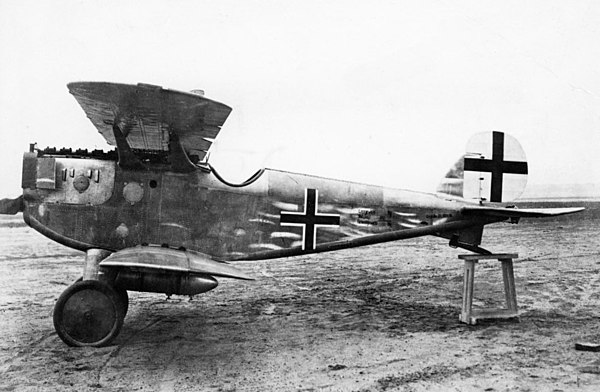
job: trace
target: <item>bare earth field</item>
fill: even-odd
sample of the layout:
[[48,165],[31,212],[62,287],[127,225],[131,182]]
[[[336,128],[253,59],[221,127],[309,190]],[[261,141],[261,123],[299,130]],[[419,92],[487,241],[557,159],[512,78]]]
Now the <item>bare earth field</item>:
[[[423,238],[314,256],[237,264],[259,278],[252,282],[221,279],[217,290],[192,298],[130,292],[130,306],[123,330],[112,346],[99,349],[68,348],[53,331],[52,318],[53,305],[62,291],[82,274],[83,254],[55,244],[23,225],[19,217],[0,217],[0,391],[321,391],[454,391],[600,391],[600,353],[575,351],[575,342],[600,342],[600,220],[590,210],[571,219],[524,221],[518,225],[498,224],[486,228],[483,246],[498,252],[517,252],[521,256],[514,264],[521,315],[521,322],[492,322],[471,327],[458,322],[462,293],[462,264],[456,256],[468,252],[449,248],[445,239]],[[500,306],[503,300],[502,281],[499,262],[481,262],[476,273],[475,306]]]

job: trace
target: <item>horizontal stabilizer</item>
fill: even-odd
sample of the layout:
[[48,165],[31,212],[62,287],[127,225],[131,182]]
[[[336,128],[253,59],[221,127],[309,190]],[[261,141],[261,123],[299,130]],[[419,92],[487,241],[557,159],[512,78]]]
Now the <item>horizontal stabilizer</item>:
[[186,273],[207,274],[207,275],[249,280],[255,279],[245,272],[227,263],[216,261],[203,254],[191,251],[176,250],[162,247],[139,246],[137,247],[129,248],[116,252],[100,262],[100,267],[127,268],[133,268],[151,270],[161,270]]
[[516,218],[533,218],[550,217],[575,213],[582,211],[586,208],[581,207],[561,208],[542,208],[520,209],[512,207],[508,208],[480,207],[465,207],[460,211],[464,215],[470,216],[491,217]]

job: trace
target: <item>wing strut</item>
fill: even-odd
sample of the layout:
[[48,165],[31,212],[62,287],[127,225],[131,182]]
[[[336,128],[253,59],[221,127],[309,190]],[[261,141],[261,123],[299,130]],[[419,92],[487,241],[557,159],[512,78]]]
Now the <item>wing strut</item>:
[[143,164],[133,152],[130,147],[123,133],[115,120],[113,127],[113,132],[115,139],[117,147],[118,157],[118,162],[119,166],[125,169],[136,170],[145,170],[146,168]]
[[189,159],[181,144],[179,137],[176,132],[170,132],[169,137],[169,159],[172,170],[176,172],[180,172],[184,173],[193,171],[197,168],[195,166]]

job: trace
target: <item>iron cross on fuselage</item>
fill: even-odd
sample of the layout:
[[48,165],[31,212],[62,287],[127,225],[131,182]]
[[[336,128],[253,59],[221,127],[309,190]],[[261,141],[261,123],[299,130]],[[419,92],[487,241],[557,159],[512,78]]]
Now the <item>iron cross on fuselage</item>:
[[492,159],[470,158],[465,157],[464,162],[464,171],[490,172],[492,176],[491,183],[490,202],[502,202],[503,178],[503,173],[520,174],[528,174],[527,162],[511,161],[504,161],[504,133],[494,131],[492,145]]
[[318,227],[323,226],[340,226],[340,216],[333,214],[326,214],[318,213],[318,190],[314,189],[305,189],[304,212],[280,211],[280,224],[283,226],[298,226],[303,228],[303,235],[302,250],[308,251],[316,248],[316,232]]

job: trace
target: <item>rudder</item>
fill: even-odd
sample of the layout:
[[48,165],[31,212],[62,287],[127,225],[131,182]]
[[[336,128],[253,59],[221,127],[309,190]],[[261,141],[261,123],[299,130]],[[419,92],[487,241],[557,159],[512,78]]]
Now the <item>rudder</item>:
[[513,136],[500,132],[495,131],[476,134],[468,141],[466,152],[448,172],[437,187],[437,192],[482,202],[487,201],[500,203],[513,201],[522,194],[527,182],[528,167],[525,154],[519,142]]

